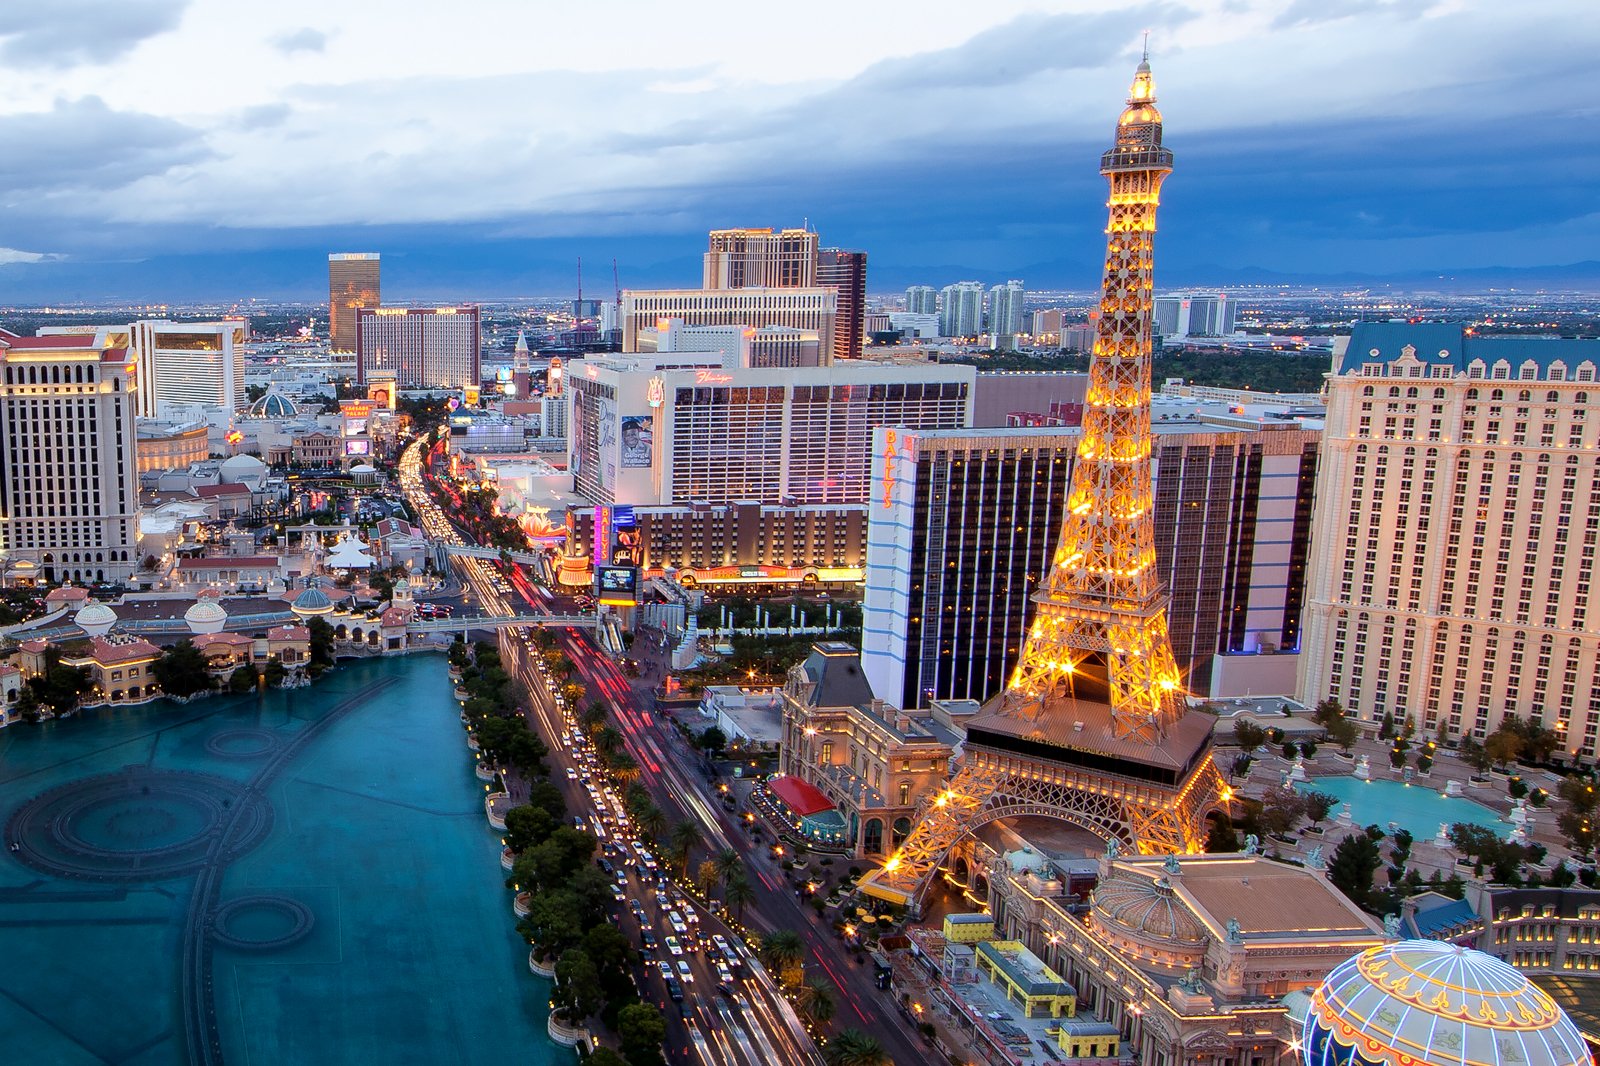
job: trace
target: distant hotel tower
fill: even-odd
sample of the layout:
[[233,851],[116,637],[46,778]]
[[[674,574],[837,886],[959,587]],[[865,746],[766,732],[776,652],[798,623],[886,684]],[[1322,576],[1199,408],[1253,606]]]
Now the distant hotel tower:
[[331,350],[339,352],[355,352],[357,341],[357,312],[362,308],[378,307],[380,303],[380,258],[378,253],[335,253],[329,255],[329,289]]
[[833,350],[834,358],[852,359],[861,358],[865,335],[867,252],[834,248],[820,249],[818,254],[817,285],[834,287],[838,293]]
[[969,722],[962,768],[883,868],[863,879],[862,890],[876,897],[915,907],[935,868],[961,836],[991,821],[1021,812],[1056,817],[1092,831],[1115,846],[1143,853],[1187,853],[1201,850],[1206,817],[1221,800],[1223,784],[1209,752],[1213,719],[1189,709],[1167,632],[1167,596],[1158,578],[1153,521],[1151,391],[1153,241],[1160,185],[1172,169],[1172,152],[1162,146],[1162,126],[1147,60],[1138,66],[1131,94],[1100,168],[1111,184],[1100,327],[1093,353],[1085,411],[1060,542],[1036,600],[1035,618],[1006,691]]
[[0,533],[0,559],[8,583],[24,580],[85,583],[127,580],[139,569],[137,544],[138,480],[135,471],[134,403],[138,364],[125,346],[100,346],[93,335],[22,337],[0,330]]

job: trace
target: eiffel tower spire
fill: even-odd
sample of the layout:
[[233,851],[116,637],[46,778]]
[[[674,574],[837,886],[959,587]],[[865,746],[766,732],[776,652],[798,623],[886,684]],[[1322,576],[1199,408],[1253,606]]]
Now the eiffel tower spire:
[[1107,239],[1099,325],[1092,358],[1084,418],[1063,531],[1051,570],[1036,597],[1035,621],[1005,695],[1004,712],[1030,721],[1047,714],[1062,696],[1089,697],[1109,703],[1116,734],[1156,744],[1184,711],[1181,680],[1167,634],[1164,591],[1157,580],[1154,542],[1150,423],[1153,249],[1160,185],[1172,170],[1173,154],[1162,145],[1162,126],[1147,58],[1138,64],[1126,107],[1117,124],[1114,146],[1103,155],[1101,171],[1109,180]]
[[996,818],[1026,814],[1058,817],[1093,831],[1112,844],[1145,853],[1196,852],[1203,841],[1205,816],[1229,796],[1210,754],[1211,719],[1188,708],[1167,631],[1165,591],[1157,577],[1153,527],[1151,385],[1153,248],[1160,187],[1173,168],[1173,154],[1162,145],[1162,125],[1147,53],[1136,69],[1128,100],[1100,169],[1110,185],[1103,288],[1083,423],[1059,546],[1037,596],[1034,620],[1012,676],[1000,697],[968,723],[962,767],[945,790],[925,803],[909,836],[884,865],[861,882],[863,893],[915,907],[934,870],[963,835]]

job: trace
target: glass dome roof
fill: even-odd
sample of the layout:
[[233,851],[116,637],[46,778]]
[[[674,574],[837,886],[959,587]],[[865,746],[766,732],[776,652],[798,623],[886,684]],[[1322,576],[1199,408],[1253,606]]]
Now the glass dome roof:
[[1546,993],[1530,983],[1523,973],[1488,954],[1446,943],[1411,939],[1371,949],[1337,966],[1312,996],[1303,1031],[1303,1054],[1307,1066],[1585,1066],[1592,1061],[1574,1024]]
[[273,419],[292,418],[298,416],[298,408],[290,399],[274,391],[269,391],[248,408],[246,418]]

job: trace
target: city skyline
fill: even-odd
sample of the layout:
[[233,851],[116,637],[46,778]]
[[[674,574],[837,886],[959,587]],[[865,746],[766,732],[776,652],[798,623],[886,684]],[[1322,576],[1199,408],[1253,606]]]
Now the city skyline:
[[[491,298],[564,292],[576,286],[575,258],[619,259],[625,287],[693,283],[699,235],[716,226],[810,224],[829,243],[871,253],[874,289],[1023,276],[1034,287],[1092,288],[1096,275],[1098,189],[1072,166],[1099,138],[1089,103],[1115,90],[1145,28],[1164,67],[1189,169],[1163,205],[1171,222],[1160,285],[1217,284],[1288,277],[1427,277],[1431,272],[1522,271],[1584,263],[1594,239],[1592,146],[1564,133],[1594,91],[1584,53],[1600,36],[1600,17],[1557,2],[1503,13],[1484,3],[1141,5],[1090,14],[1071,5],[994,4],[985,23],[941,18],[938,6],[879,5],[849,13],[855,32],[840,40],[827,3],[810,19],[769,26],[804,63],[772,62],[770,38],[714,2],[662,15],[634,3],[612,5],[625,30],[598,39],[594,11],[534,14],[484,1],[444,26],[410,19],[404,3],[379,23],[292,2],[241,27],[221,3],[172,0],[128,12],[87,0],[71,5],[25,5],[0,16],[1,129],[14,147],[10,200],[0,208],[0,284],[17,299],[314,297],[320,256],[346,246],[381,249],[403,291],[420,298]],[[431,59],[418,77],[395,79],[389,56],[427,24]],[[231,74],[194,93],[195,55],[213,55]],[[1554,181],[1505,160],[1554,154],[1567,161]],[[1600,266],[1523,274],[1592,284]]]

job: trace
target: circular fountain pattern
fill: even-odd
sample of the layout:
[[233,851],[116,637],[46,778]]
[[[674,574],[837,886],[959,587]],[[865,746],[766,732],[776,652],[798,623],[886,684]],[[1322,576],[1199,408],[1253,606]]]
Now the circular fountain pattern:
[[34,869],[57,876],[98,881],[146,882],[164,880],[192,873],[211,861],[230,861],[257,846],[272,828],[273,808],[261,796],[223,778],[194,772],[158,770],[140,766],[70,782],[36,796],[15,810],[6,823],[4,840],[17,859]]
[[259,729],[239,728],[221,731],[209,737],[205,742],[205,750],[211,755],[223,758],[243,759],[256,758],[267,754],[279,748],[279,738],[269,730]]
[[314,923],[314,914],[307,905],[290,897],[273,894],[264,894],[237,898],[220,905],[212,916],[211,939],[218,944],[235,950],[259,952],[276,950],[292,945],[308,936]]

